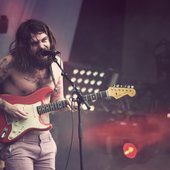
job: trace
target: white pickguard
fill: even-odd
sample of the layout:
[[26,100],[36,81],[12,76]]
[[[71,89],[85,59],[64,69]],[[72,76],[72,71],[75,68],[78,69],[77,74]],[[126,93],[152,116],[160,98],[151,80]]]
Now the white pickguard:
[[27,113],[28,113],[28,118],[23,120],[13,120],[12,123],[12,129],[8,137],[10,141],[25,131],[29,129],[33,129],[35,128],[40,129],[44,129],[48,127],[49,126],[41,123],[40,122],[40,117],[37,111],[36,107],[42,104],[40,103],[42,102],[38,102],[30,105],[16,104],[15,104],[19,109]]

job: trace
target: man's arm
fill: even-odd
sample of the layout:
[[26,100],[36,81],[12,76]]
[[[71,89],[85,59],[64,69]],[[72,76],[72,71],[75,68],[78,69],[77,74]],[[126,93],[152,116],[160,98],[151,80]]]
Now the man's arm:
[[12,56],[11,55],[7,55],[7,56],[0,58],[0,84],[2,84],[5,79],[9,76],[11,67],[12,65]]
[[[55,91],[52,93],[51,98],[51,102],[56,101],[62,100],[65,99],[64,96],[64,92],[63,88],[64,90],[63,83],[63,76],[61,75],[61,71],[59,67],[58,67],[56,63],[53,63],[52,66],[53,75],[55,80],[56,81],[52,83],[56,83],[56,88],[57,92]],[[62,63],[61,59],[58,59],[59,62],[62,68],[63,68],[63,61]]]
[[[12,63],[11,65],[12,61],[12,56],[10,55],[6,55],[8,56],[5,56],[1,58],[0,59],[0,93],[3,93],[3,89],[2,88],[3,82],[9,75],[9,71],[11,67]],[[4,110],[5,108],[5,106],[6,102],[2,99],[0,97],[0,108]]]
[[[12,64],[12,57],[13,56],[9,55],[7,56],[6,56],[0,59],[0,85],[3,85],[3,82],[9,77],[11,73],[9,72],[11,72]],[[21,118],[25,119],[27,118],[27,114],[20,110],[14,105],[9,103],[1,98],[0,99],[0,109],[4,110],[7,113],[16,118]],[[3,93],[3,89],[2,88],[1,93]]]

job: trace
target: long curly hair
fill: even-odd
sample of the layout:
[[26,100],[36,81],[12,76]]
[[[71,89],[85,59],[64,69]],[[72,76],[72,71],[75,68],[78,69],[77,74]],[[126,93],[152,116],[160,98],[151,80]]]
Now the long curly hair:
[[14,57],[13,64],[16,69],[22,72],[29,72],[29,71],[34,69],[35,64],[31,57],[30,56],[32,55],[30,49],[31,45],[30,47],[31,34],[45,33],[48,36],[50,44],[50,48],[51,50],[55,50],[56,42],[56,40],[52,32],[48,26],[43,22],[35,19],[30,19],[22,23],[21,24],[17,30],[15,39],[10,45],[9,50],[10,54]]

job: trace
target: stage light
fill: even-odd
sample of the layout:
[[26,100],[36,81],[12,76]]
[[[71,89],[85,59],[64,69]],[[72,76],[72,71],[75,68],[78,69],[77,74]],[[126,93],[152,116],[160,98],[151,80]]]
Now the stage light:
[[[103,90],[107,90],[111,83],[111,81],[115,84],[117,80],[113,74],[114,74],[113,70],[109,69],[102,70],[98,68],[94,67],[90,67],[82,64],[73,63],[69,62],[64,62],[64,69],[68,76],[74,84],[80,91],[82,94],[83,95],[97,93]],[[64,89],[66,96],[67,94],[71,95],[73,92],[74,94],[74,89],[70,87],[70,85],[64,78],[64,85],[65,89]],[[112,79],[114,76],[114,80]]]
[[104,77],[105,73],[103,72],[101,72],[100,75],[100,77]]
[[95,78],[98,74],[98,72],[96,70],[94,73],[93,71],[93,75]]
[[71,80],[73,83],[76,81],[76,77],[72,77]]
[[74,69],[73,72],[73,74],[76,74],[80,71],[78,69]]
[[167,113],[167,118],[170,118],[170,113]]
[[70,87],[69,85],[68,90],[70,93],[73,89],[73,87],[71,86]]
[[94,92],[94,93],[98,93],[100,90],[99,89],[95,89]]
[[89,79],[85,79],[84,82],[84,84],[88,84],[90,80]]
[[86,74],[88,76],[90,76],[92,73],[92,71],[88,70]]
[[127,157],[131,159],[135,158],[137,153],[137,149],[135,145],[131,143],[125,143],[123,146],[123,154]]
[[77,83],[80,83],[84,80],[82,78],[78,78],[77,81]]
[[102,83],[102,82],[100,79],[99,82],[98,80],[96,84],[98,85],[96,86],[100,86]]
[[82,93],[85,93],[86,91],[86,87],[83,87],[81,90]]
[[80,75],[84,75],[86,71],[85,70],[81,70],[80,73]]
[[94,79],[89,82],[91,83],[89,84],[94,85],[96,81]]

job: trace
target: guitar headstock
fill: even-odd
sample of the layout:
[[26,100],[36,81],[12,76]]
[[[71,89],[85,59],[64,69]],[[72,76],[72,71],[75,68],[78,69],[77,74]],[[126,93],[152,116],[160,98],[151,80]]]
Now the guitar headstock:
[[136,92],[133,86],[128,86],[124,85],[126,86],[118,85],[114,85],[113,87],[109,87],[107,91],[107,95],[116,98],[114,99],[118,99],[126,95],[130,96],[131,97],[135,96],[136,94]]

